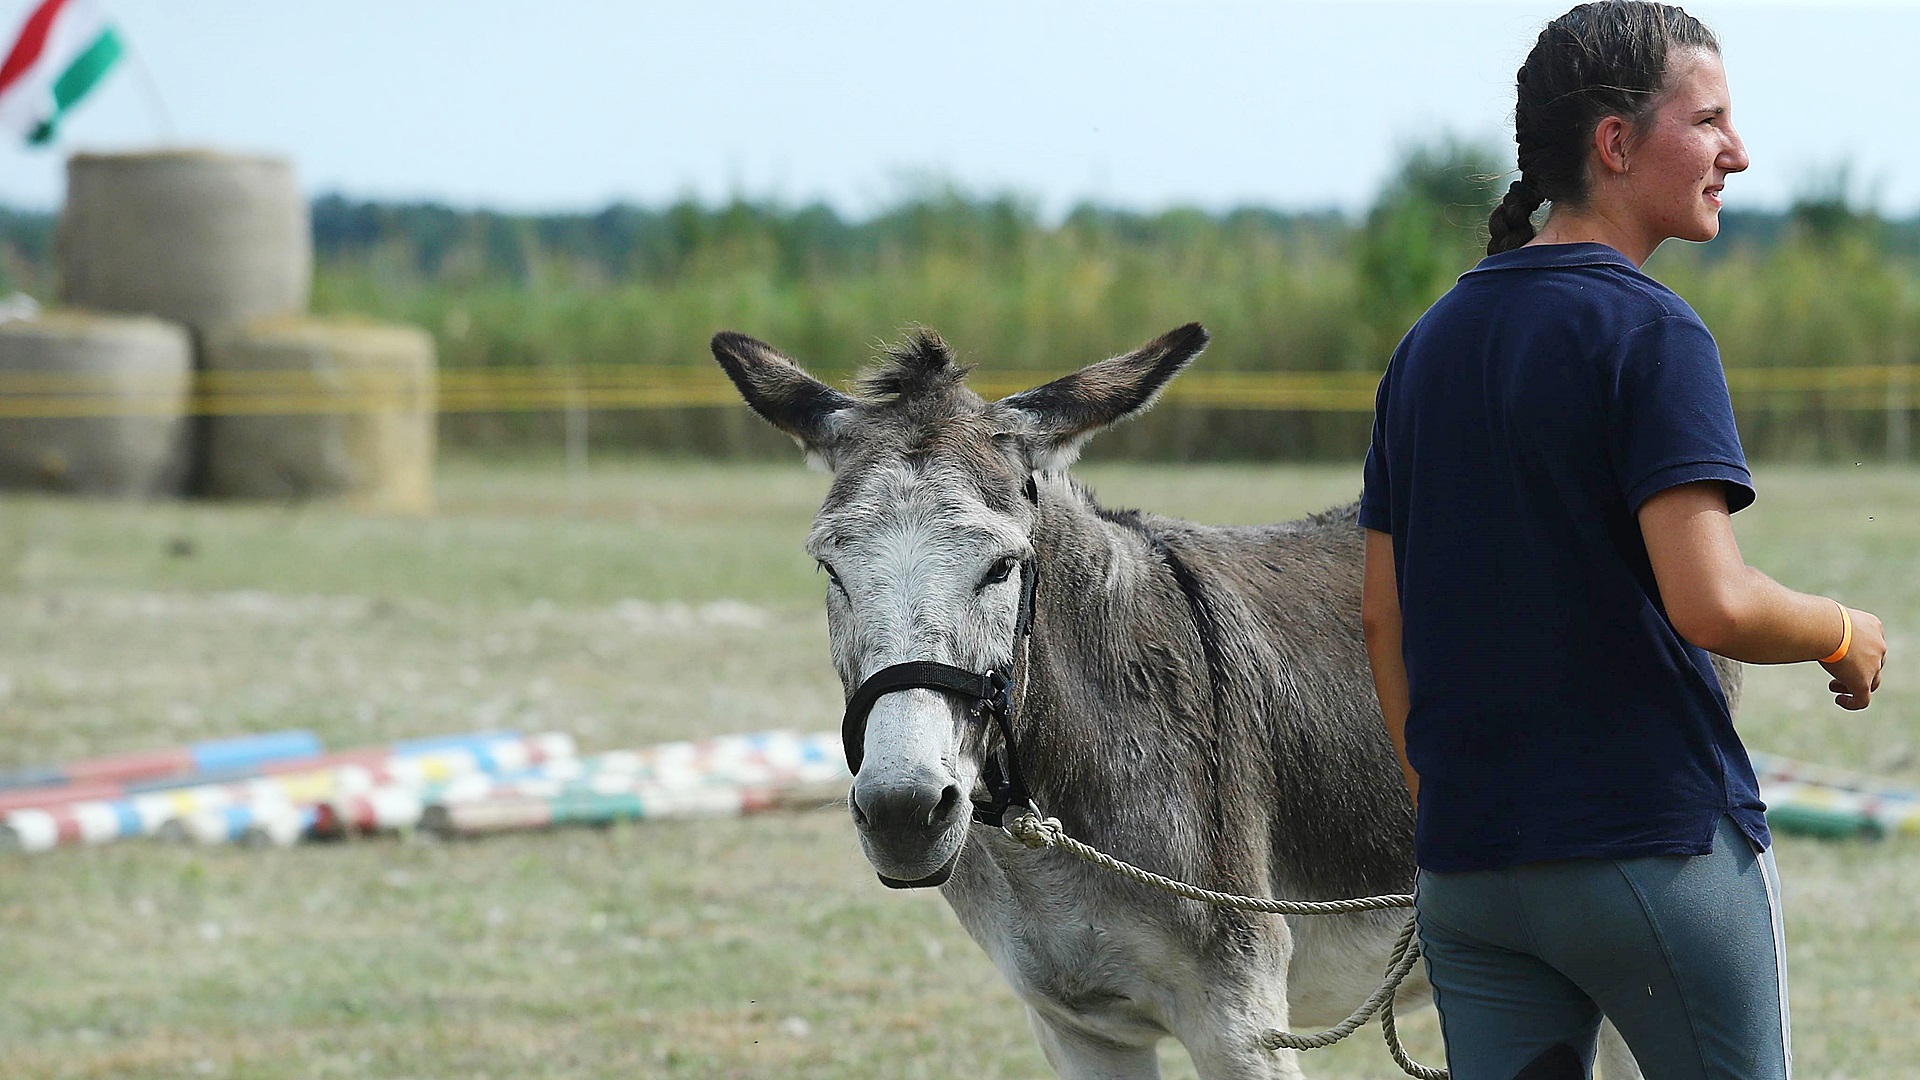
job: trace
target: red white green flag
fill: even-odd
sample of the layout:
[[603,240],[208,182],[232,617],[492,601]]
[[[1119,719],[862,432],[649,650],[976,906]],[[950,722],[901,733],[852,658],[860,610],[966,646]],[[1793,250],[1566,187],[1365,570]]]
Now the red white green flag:
[[121,41],[101,5],[93,0],[44,0],[30,14],[4,62],[0,62],[0,131],[7,131],[33,145],[49,143],[64,116],[106,75],[123,53]]

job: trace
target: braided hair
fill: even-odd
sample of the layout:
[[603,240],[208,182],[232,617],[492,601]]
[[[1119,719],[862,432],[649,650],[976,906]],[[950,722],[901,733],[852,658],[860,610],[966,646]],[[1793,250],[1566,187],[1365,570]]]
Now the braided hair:
[[1524,245],[1536,235],[1530,217],[1543,203],[1580,204],[1588,195],[1587,144],[1599,122],[1609,115],[1640,121],[1666,88],[1668,52],[1680,48],[1702,48],[1719,53],[1718,41],[1707,27],[1678,7],[1637,0],[1600,0],[1575,7],[1545,27],[1516,76],[1515,140],[1520,174],[1489,218],[1489,256]]

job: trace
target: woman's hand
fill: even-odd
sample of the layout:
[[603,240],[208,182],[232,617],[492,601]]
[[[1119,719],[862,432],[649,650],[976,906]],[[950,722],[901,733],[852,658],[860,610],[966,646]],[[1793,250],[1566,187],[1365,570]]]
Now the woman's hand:
[[[1844,636],[1844,622],[1835,618],[1837,601],[1788,589],[1743,562],[1731,528],[1724,491],[1719,482],[1705,481],[1679,485],[1651,496],[1638,511],[1639,523],[1666,612],[1677,632],[1696,646],[1742,662],[1765,664],[1796,663],[1832,655]],[[1838,706],[1852,711],[1866,708],[1879,683],[1886,647],[1882,623],[1871,613],[1849,609],[1854,631],[1845,656],[1826,666]]]
[[1836,662],[1822,665],[1833,677],[1828,688],[1836,695],[1835,703],[1845,709],[1858,711],[1867,708],[1872,693],[1878,690],[1885,659],[1886,645],[1882,623],[1874,614],[1851,608],[1852,636],[1846,655]]

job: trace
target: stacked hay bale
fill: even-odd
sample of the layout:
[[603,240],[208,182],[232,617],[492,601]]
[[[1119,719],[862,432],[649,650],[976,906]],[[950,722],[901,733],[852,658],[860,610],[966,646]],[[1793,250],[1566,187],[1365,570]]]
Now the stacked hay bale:
[[155,497],[179,491],[187,469],[187,411],[191,390],[194,349],[182,327],[153,318],[56,311],[0,324],[0,468],[0,488],[128,497]]
[[[338,495],[369,509],[418,512],[431,506],[435,387],[434,345],[427,333],[411,328],[285,318],[261,320],[215,330],[206,337],[202,354],[209,398],[216,403],[230,396],[242,404],[251,398],[262,408],[259,415],[218,415],[209,427],[204,491],[211,496],[297,498]],[[228,380],[236,376],[265,381],[271,396],[227,393]]]
[[68,162],[68,194],[57,237],[62,302],[100,310],[150,314],[180,322],[201,333],[254,318],[299,313],[307,309],[312,259],[309,216],[288,162],[279,159],[193,151],[74,155]]
[[[79,309],[156,316],[184,325],[191,335],[203,392],[190,406],[204,415],[190,427],[186,467],[176,467],[141,492],[288,499],[339,497],[380,509],[418,511],[430,507],[434,412],[434,362],[431,341],[415,330],[306,318],[313,263],[308,212],[288,162],[273,158],[198,151],[74,155],[68,163],[68,199],[57,238],[62,301]],[[74,431],[109,445],[139,440],[117,431],[129,418],[100,416],[53,442],[51,427],[16,449],[25,461],[69,461]],[[84,344],[31,356],[0,338],[0,369],[49,364],[77,380],[103,368]],[[51,322],[41,320],[37,339],[58,335]],[[21,486],[10,472],[0,471],[0,486]],[[183,394],[171,422],[191,411]],[[18,399],[0,378],[0,396]],[[147,399],[148,408],[160,410],[162,395]],[[127,490],[70,485],[63,490]]]

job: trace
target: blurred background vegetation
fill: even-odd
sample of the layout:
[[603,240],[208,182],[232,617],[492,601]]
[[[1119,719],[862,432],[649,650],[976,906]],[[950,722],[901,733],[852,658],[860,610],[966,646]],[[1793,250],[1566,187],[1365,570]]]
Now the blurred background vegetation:
[[[660,209],[618,204],[590,214],[521,214],[321,197],[311,205],[318,267],[313,309],[416,323],[436,334],[442,367],[650,365],[706,367],[711,333],[736,328],[774,343],[829,379],[847,375],[904,325],[931,325],[987,372],[1055,373],[1115,353],[1189,320],[1206,323],[1215,341],[1201,362],[1205,371],[1378,372],[1406,327],[1484,251],[1486,212],[1505,186],[1497,149],[1446,138],[1404,149],[1401,166],[1359,221],[1335,212],[1173,209],[1149,214],[1083,204],[1055,223],[1022,198],[923,185],[866,220],[852,220],[824,205],[794,207],[743,198],[717,207],[684,201]],[[1721,239],[1710,245],[1667,244],[1646,268],[1695,305],[1719,339],[1728,369],[1913,365],[1920,355],[1920,219],[1886,220],[1842,168],[1811,178],[1786,212],[1726,211]],[[1750,451],[1762,457],[1907,457],[1911,381],[1895,388],[1867,393],[1798,389],[1737,402]],[[1364,446],[1365,417],[1355,413],[1290,414],[1169,405],[1108,443],[1126,457],[1341,457]],[[719,454],[786,453],[786,446],[728,407],[593,417],[594,443]],[[52,296],[54,215],[0,209],[0,289]],[[442,434],[453,446],[543,443],[559,428],[555,416],[446,416]]]

